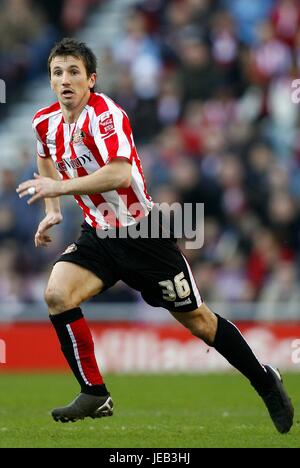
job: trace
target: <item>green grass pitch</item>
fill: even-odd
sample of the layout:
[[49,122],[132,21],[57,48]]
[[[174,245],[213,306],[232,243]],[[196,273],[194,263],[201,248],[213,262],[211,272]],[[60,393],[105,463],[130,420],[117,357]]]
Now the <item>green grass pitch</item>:
[[288,374],[283,376],[295,407],[295,419],[293,428],[289,434],[282,435],[277,433],[262,402],[243,377],[235,373],[220,375],[215,374],[205,375],[108,375],[105,380],[113,398],[115,406],[115,413],[113,417],[93,420],[89,418],[83,421],[65,424],[53,422],[50,413],[52,408],[69,402],[77,393],[77,386],[71,375],[59,374],[0,374],[0,447],[56,447],[155,448],[232,447],[300,447],[300,374]]

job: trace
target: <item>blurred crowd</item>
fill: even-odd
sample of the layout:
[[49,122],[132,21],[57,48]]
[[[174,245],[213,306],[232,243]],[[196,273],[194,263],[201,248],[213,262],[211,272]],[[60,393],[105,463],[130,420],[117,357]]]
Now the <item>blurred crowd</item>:
[[[99,58],[100,63],[98,89],[115,99],[129,114],[150,193],[155,202],[205,203],[205,245],[200,250],[186,250],[183,242],[178,241],[191,265],[202,296],[208,302],[266,302],[270,304],[283,303],[286,308],[299,302],[300,229],[300,139],[298,106],[291,101],[292,81],[300,77],[300,0],[144,0],[136,3],[120,27],[120,36]],[[81,215],[70,199],[64,201],[65,222],[55,230],[53,245],[48,250],[36,251],[33,246],[33,235],[42,213],[42,207],[27,208],[15,196],[15,184],[33,173],[35,158],[24,149],[20,154],[21,165],[18,171],[5,170],[1,172],[0,211],[0,296],[13,301],[37,302],[42,300],[42,291],[54,253],[59,252],[77,236]],[[72,34],[83,22],[71,20],[67,13],[71,3],[92,4],[97,2],[63,2],[59,18],[60,32],[54,32],[58,24],[46,10],[48,2],[6,1],[7,16],[17,4],[24,6],[24,15],[30,15],[39,28],[29,27],[30,40],[42,53],[44,41],[52,44],[53,34]],[[0,54],[10,53],[13,62],[25,56],[22,50],[29,49],[25,32],[11,38],[15,47],[8,47],[0,27]],[[137,301],[139,296],[122,285],[118,285],[102,299]],[[18,80],[24,64],[12,64]],[[45,26],[41,26],[39,16],[42,10]],[[33,70],[30,66],[26,70],[28,80]],[[39,10],[27,7],[32,2]],[[9,17],[14,24],[17,16]]]
[[[0,78],[5,81],[7,89],[7,99],[10,103],[22,98],[22,91],[25,85],[45,71],[48,54],[54,42],[63,35],[72,35],[83,26],[87,15],[94,5],[99,4],[101,0],[53,0],[49,1],[45,0],[0,0]],[[4,114],[8,107],[0,106],[0,116]]]

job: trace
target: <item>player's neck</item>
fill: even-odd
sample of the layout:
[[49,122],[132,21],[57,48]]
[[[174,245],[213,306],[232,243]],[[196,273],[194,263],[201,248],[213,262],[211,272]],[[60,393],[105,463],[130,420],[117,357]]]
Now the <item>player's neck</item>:
[[76,122],[78,119],[84,108],[89,100],[90,96],[90,91],[88,94],[83,97],[83,98],[77,106],[73,108],[69,108],[65,106],[60,103],[61,108],[65,123],[71,124]]

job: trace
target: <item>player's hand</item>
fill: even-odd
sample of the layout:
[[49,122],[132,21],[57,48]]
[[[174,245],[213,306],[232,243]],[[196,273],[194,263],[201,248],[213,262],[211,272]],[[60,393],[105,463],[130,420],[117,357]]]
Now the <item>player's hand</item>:
[[[19,185],[16,191],[19,195],[19,199],[27,195],[32,195],[27,202],[30,205],[36,201],[42,198],[53,198],[58,196],[62,194],[61,187],[62,189],[62,182],[53,179],[49,177],[45,177],[34,173],[35,179],[25,181]],[[32,190],[35,193],[31,193]]]
[[36,247],[47,246],[52,240],[47,231],[53,226],[60,223],[61,222],[63,218],[61,213],[57,212],[51,212],[53,213],[48,213],[45,217],[40,223],[36,232],[34,241]]

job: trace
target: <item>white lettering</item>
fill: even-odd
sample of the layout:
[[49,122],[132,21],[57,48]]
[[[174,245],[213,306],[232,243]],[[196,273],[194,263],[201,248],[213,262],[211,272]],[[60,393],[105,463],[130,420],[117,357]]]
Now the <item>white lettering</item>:
[[116,455],[111,455],[109,458],[109,462],[112,463],[134,463],[138,466],[140,465],[143,459],[143,453],[142,455],[134,454],[129,454],[127,455],[121,454],[118,452],[117,451]]
[[4,340],[0,339],[0,364],[5,364],[6,362],[6,344]]
[[293,352],[292,353],[291,358],[293,363],[295,364],[299,364],[300,362],[300,339],[296,339],[292,341],[291,346],[293,348],[295,348]]

